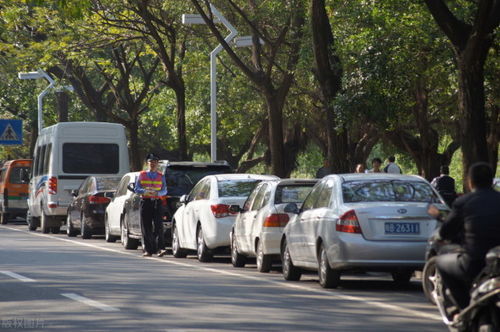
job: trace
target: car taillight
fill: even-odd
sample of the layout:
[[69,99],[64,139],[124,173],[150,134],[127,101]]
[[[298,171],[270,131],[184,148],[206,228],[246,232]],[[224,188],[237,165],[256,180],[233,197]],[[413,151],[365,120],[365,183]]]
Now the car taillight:
[[362,233],[360,225],[357,217],[354,210],[349,210],[340,217],[336,224],[336,231],[342,232],[353,233]]
[[88,200],[90,204],[102,204],[109,203],[110,201],[110,199],[106,197],[100,196],[95,196],[93,195],[88,197]]
[[228,216],[230,214],[234,214],[229,211],[229,205],[223,204],[218,204],[214,205],[211,205],[211,210],[214,215],[216,218],[220,218]]
[[50,177],[48,180],[48,193],[52,195],[53,195],[57,194],[57,178],[55,177]]
[[263,227],[285,227],[289,220],[289,218],[288,214],[271,214],[264,220]]

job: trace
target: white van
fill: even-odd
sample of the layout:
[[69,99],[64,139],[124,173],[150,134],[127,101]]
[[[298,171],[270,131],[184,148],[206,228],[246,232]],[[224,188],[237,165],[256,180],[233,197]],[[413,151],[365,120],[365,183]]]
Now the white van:
[[57,234],[66,219],[68,207],[72,199],[71,191],[78,188],[85,178],[91,175],[122,175],[129,172],[129,160],[125,128],[120,124],[101,122],[64,122],[42,129],[35,146],[32,171],[29,186],[27,221],[30,230],[35,230],[40,226],[43,233],[53,232]]

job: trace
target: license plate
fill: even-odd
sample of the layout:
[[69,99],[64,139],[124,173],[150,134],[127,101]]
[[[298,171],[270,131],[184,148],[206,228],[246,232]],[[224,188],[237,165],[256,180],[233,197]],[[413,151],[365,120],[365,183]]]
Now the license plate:
[[385,234],[419,234],[420,232],[420,227],[419,223],[404,223],[392,222],[388,222],[386,223],[385,224]]

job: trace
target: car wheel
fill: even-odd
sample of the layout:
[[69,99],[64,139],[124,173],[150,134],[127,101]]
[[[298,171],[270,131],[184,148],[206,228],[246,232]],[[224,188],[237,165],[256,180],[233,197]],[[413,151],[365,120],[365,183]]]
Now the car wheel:
[[0,224],[3,224],[4,225],[8,223],[8,221],[9,215],[6,213],[0,213]]
[[130,238],[127,227],[125,221],[126,220],[123,220],[121,226],[121,242],[124,248],[130,250],[136,250],[138,246],[138,242],[137,239]]
[[337,288],[339,284],[340,280],[340,272],[331,268],[329,263],[326,251],[322,243],[320,248],[320,252],[319,267],[318,272],[320,285],[324,288]]
[[117,238],[116,236],[110,234],[109,224],[107,214],[106,214],[104,219],[105,229],[105,241],[109,243],[116,242]]
[[197,232],[197,256],[199,261],[202,262],[209,262],[212,258],[212,256],[205,242],[201,225],[200,225]]
[[298,268],[293,265],[287,244],[286,239],[283,244],[282,255],[282,271],[284,279],[290,281],[299,281],[302,273],[301,269]]
[[265,255],[263,251],[263,248],[262,241],[258,240],[257,244],[256,257],[256,261],[257,269],[259,272],[266,273],[270,271],[272,266],[272,257],[269,255]]
[[66,232],[68,237],[73,237],[77,236],[78,233],[74,228],[72,223],[70,214],[67,215],[66,224]]
[[42,233],[46,234],[49,233],[50,229],[50,227],[48,225],[48,221],[49,217],[44,214],[46,213],[42,212],[41,217],[41,229]]
[[436,263],[437,257],[435,256],[429,259],[426,263],[423,270],[422,275],[422,285],[424,293],[426,297],[432,304],[436,304],[434,296],[435,290],[435,282],[437,274],[436,267]]
[[82,213],[81,218],[81,223],[80,232],[82,239],[90,239],[92,235],[92,232],[90,228],[87,224],[87,217],[86,219]]
[[391,273],[393,279],[396,284],[402,286],[406,285],[409,283],[414,271],[412,270],[399,270]]
[[180,246],[179,242],[178,231],[176,226],[175,223],[172,226],[172,251],[173,257],[178,258],[184,258],[187,256],[187,252],[183,249]]
[[236,239],[233,232],[233,234],[231,237],[231,262],[234,268],[235,267],[244,267],[246,263],[246,256],[243,255],[238,252],[237,243],[236,244]]
[[29,231],[35,231],[37,227],[37,225],[35,221],[35,218],[33,218],[29,210],[29,208],[26,215],[26,223],[27,221]]

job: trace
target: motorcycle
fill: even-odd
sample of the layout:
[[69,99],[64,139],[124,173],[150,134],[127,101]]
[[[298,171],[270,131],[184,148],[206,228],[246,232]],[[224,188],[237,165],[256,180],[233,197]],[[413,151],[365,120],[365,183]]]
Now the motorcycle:
[[[461,310],[451,295],[448,289],[444,285],[438,270],[428,279],[433,284],[429,291],[433,301],[437,305],[443,321],[451,331],[459,331],[500,332],[500,245],[489,250],[486,256],[486,264],[484,268],[474,280],[470,292],[470,302],[468,306]],[[456,245],[442,245],[439,249],[439,255],[458,250]]]

